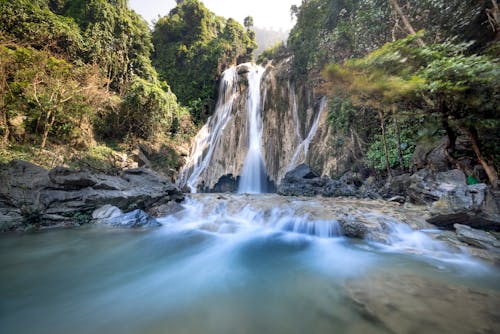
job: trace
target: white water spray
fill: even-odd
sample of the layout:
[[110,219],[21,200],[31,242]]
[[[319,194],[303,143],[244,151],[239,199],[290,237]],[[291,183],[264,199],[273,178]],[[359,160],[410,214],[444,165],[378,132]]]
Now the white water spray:
[[221,81],[219,89],[219,97],[214,115],[210,117],[208,121],[199,132],[195,138],[188,161],[180,172],[178,182],[180,186],[188,186],[193,194],[197,192],[197,188],[200,176],[210,163],[216,144],[220,141],[224,129],[231,118],[231,112],[236,93],[238,76],[236,67],[232,67],[224,72]]
[[262,128],[260,84],[262,75],[265,70],[261,67],[257,67],[256,70],[252,69],[248,74],[249,93],[247,105],[247,123],[249,135],[248,141],[249,145],[248,152],[243,165],[238,191],[241,193],[262,193],[265,189],[266,175],[262,152]]
[[[294,168],[300,163],[302,163],[306,161],[309,149],[310,143],[314,138],[318,129],[320,119],[323,112],[326,106],[326,97],[323,97],[320,104],[319,110],[314,120],[310,130],[307,136],[297,147],[287,170],[291,170]],[[296,111],[296,106],[294,103],[294,114]]]

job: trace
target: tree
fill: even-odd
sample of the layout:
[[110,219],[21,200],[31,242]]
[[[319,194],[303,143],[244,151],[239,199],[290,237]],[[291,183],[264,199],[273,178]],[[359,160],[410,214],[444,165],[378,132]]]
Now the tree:
[[244,23],[244,27],[248,30],[250,30],[251,27],[253,27],[254,23],[253,17],[251,16],[247,16],[246,18],[245,16]]
[[191,113],[196,121],[204,122],[214,109],[217,91],[217,81],[219,77],[226,68],[237,63],[251,60],[253,51],[256,47],[253,31],[247,30],[239,23],[233,19],[226,20],[210,12],[199,0],[185,0],[170,11],[168,15],[159,19],[154,28],[153,39],[155,50],[153,54],[153,62],[159,73],[161,79],[168,82],[181,103],[191,109]]
[[[416,32],[409,20],[407,16],[406,16],[401,8],[398,3],[398,0],[389,0],[390,3],[394,10],[397,14],[402,20],[406,29],[410,35],[416,35]],[[419,37],[416,40],[420,47],[426,46],[423,40]]]
[[[498,142],[497,128],[500,123],[499,109],[500,101],[500,78],[498,74],[499,62],[485,56],[467,54],[468,44],[441,43],[420,47],[417,41],[421,34],[418,34],[387,44],[363,58],[347,61],[341,65],[330,65],[325,72],[332,85],[340,86],[342,91],[356,104],[377,109],[381,120],[391,110],[394,115],[403,102],[405,108],[412,107],[415,111],[419,110],[429,116],[436,116],[445,120],[450,127],[449,131],[462,131],[468,136],[477,159],[484,168],[493,187],[497,187],[498,175],[492,159],[485,156],[480,136],[492,132]],[[382,134],[384,136],[383,122],[381,121]]]

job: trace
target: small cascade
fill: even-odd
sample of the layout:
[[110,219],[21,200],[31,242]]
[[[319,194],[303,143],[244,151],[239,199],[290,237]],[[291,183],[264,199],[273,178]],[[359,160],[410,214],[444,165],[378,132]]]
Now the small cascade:
[[247,124],[249,136],[248,139],[248,152],[244,162],[239,185],[238,192],[243,193],[261,193],[265,191],[265,187],[267,175],[265,168],[262,152],[262,129],[261,100],[260,83],[264,70],[261,66],[254,70],[253,68],[248,74],[249,91],[247,105]]
[[210,163],[216,145],[221,139],[224,130],[231,117],[231,112],[236,95],[238,76],[236,66],[224,71],[219,88],[219,97],[214,115],[210,117],[208,121],[199,132],[195,138],[188,161],[180,172],[178,182],[180,186],[188,186],[193,194],[197,191],[200,176]]
[[[293,155],[290,163],[287,170],[291,170],[301,163],[306,161],[311,141],[313,140],[316,134],[322,114],[325,109],[327,101],[325,96],[321,101],[318,113],[317,113],[310,130],[307,136],[297,147]],[[294,119],[297,111],[295,100],[294,101],[293,109],[294,115]],[[297,117],[297,125],[298,123],[298,115]],[[299,137],[301,132],[298,132]],[[297,127],[298,130],[298,124]]]

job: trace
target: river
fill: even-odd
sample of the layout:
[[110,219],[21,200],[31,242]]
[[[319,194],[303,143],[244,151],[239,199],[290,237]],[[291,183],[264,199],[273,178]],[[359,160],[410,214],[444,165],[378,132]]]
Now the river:
[[[436,231],[415,231],[399,221],[400,209],[366,201],[325,199],[284,198],[276,195],[233,195],[199,194],[186,201],[183,211],[161,219],[162,228],[143,230],[129,230],[90,225],[75,229],[0,236],[0,333],[73,333],[215,333],[376,333],[498,333],[500,322],[500,268],[480,261],[435,239]],[[387,222],[389,227],[385,241],[350,239],[342,236],[335,218],[342,211],[354,216],[366,214],[364,218]]]

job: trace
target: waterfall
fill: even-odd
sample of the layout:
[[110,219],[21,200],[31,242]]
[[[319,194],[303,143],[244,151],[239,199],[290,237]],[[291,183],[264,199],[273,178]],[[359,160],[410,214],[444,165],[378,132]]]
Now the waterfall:
[[[327,103],[326,97],[322,97],[320,105],[319,110],[314,119],[313,123],[309,132],[307,136],[297,147],[287,170],[291,170],[297,166],[298,164],[306,161],[309,149],[310,144],[316,134],[322,114],[326,106],[326,101]],[[295,100],[294,103],[294,119],[295,117],[296,109]],[[297,118],[297,125],[298,123],[298,116]],[[297,127],[298,130],[298,124]]]
[[231,117],[231,112],[236,94],[237,87],[238,75],[236,67],[232,67],[224,72],[221,81],[219,89],[219,96],[214,115],[210,117],[208,121],[198,133],[194,140],[188,160],[180,172],[178,182],[180,186],[188,186],[191,192],[196,193],[200,176],[210,163],[216,145],[221,139],[224,130]]
[[256,70],[252,69],[248,74],[249,93],[247,103],[247,123],[249,136],[248,139],[248,152],[244,162],[239,185],[238,192],[243,193],[260,193],[265,191],[265,184],[267,176],[263,159],[262,150],[262,127],[260,82],[264,71],[263,67],[257,67]]

